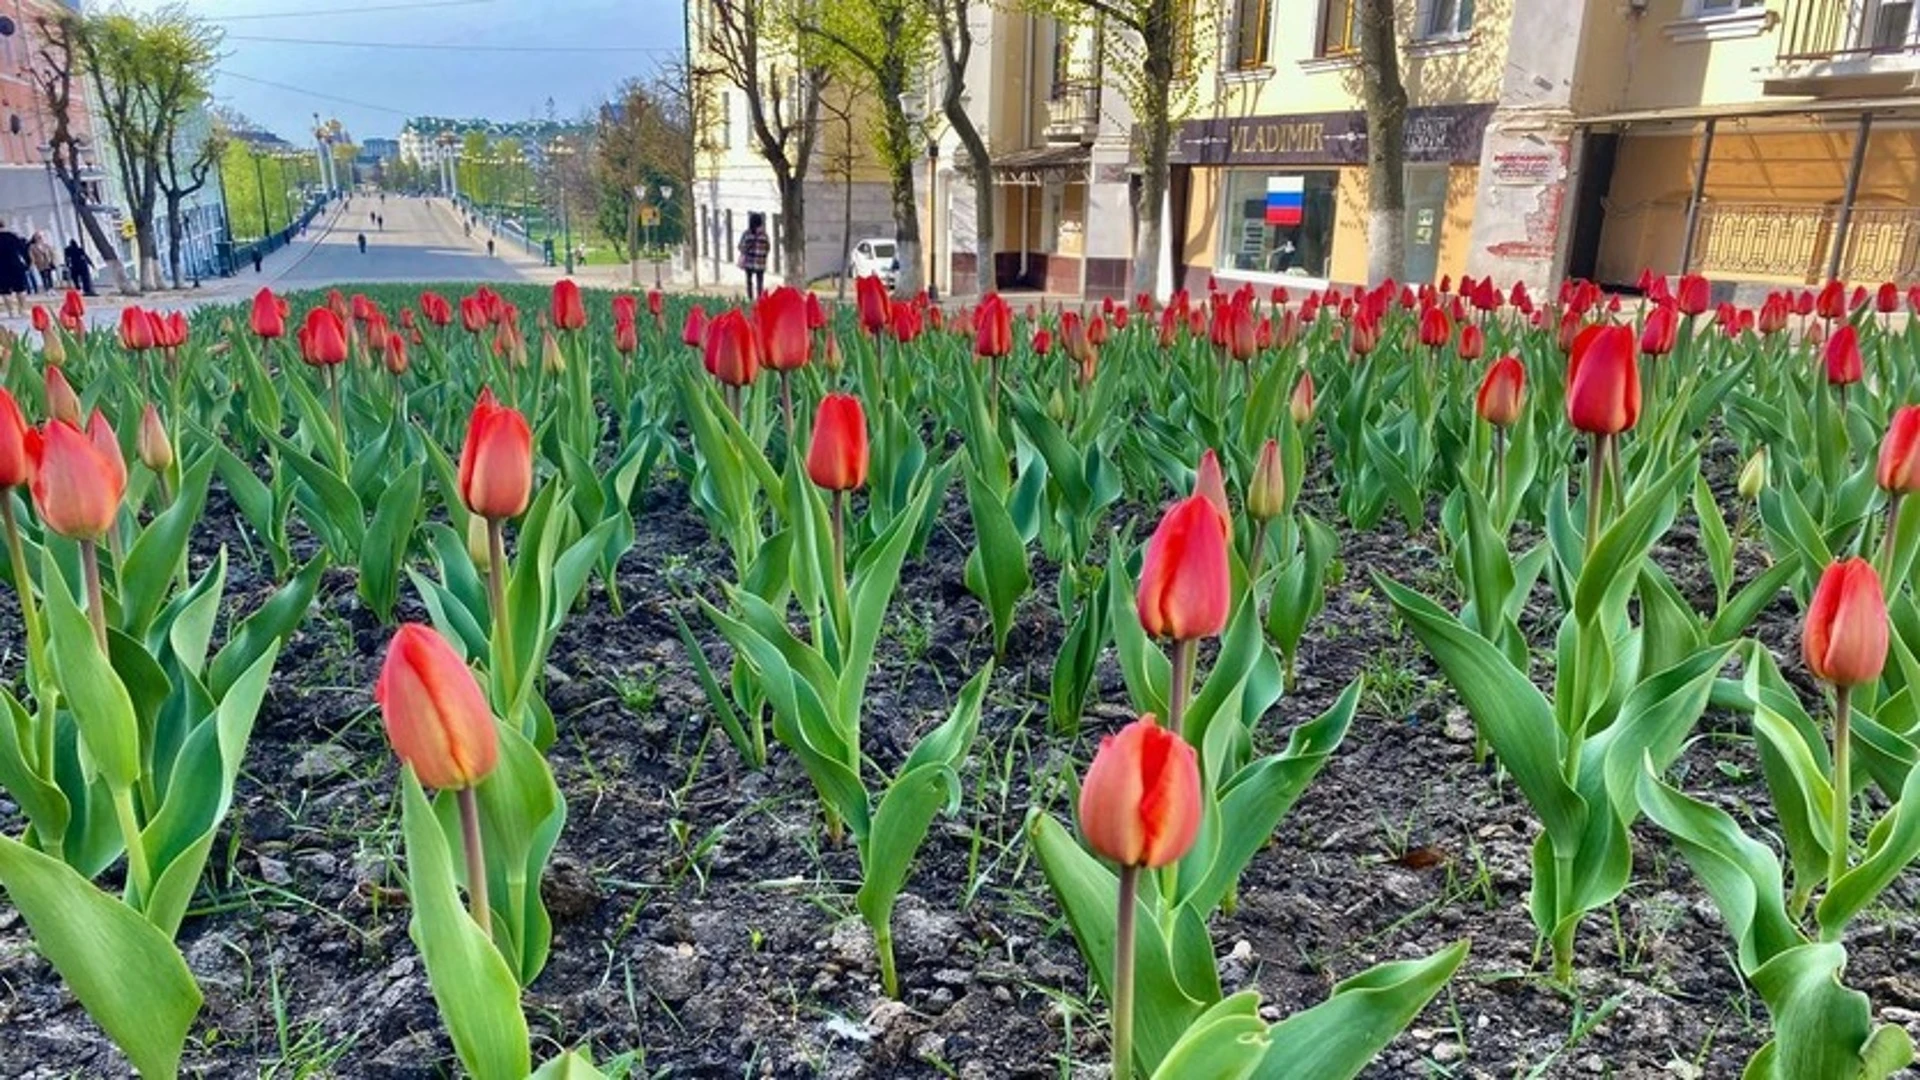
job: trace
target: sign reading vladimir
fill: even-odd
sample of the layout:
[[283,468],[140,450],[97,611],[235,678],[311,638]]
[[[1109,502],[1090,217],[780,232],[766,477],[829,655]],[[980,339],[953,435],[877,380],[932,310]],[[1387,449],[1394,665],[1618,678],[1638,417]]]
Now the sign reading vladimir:
[[[1188,120],[1179,127],[1171,152],[1172,163],[1191,165],[1254,165],[1361,164],[1366,160],[1368,133],[1364,112],[1349,112],[1250,117],[1217,117]],[[1410,108],[1406,125],[1406,159],[1411,163],[1479,163],[1483,134],[1495,108],[1490,104],[1470,104]]]

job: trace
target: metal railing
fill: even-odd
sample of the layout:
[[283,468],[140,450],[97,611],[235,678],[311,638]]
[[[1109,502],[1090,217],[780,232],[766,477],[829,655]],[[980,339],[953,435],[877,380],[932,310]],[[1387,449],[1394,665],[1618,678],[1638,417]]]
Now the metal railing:
[[1064,81],[1056,85],[1047,103],[1048,114],[1047,135],[1051,141],[1078,141],[1091,137],[1098,125],[1100,88],[1096,83],[1076,81]]
[[1920,23],[1916,22],[1920,7],[1914,0],[1790,0],[1782,20],[1778,60],[1783,62],[1920,53]]
[[[1791,279],[1811,284],[1824,278],[1838,226],[1839,207],[1824,205],[1791,206],[1710,202],[1701,207],[1692,270],[1714,277]],[[1840,278],[1856,281],[1910,280],[1920,273],[1920,210],[1894,207],[1855,207],[1849,224]]]

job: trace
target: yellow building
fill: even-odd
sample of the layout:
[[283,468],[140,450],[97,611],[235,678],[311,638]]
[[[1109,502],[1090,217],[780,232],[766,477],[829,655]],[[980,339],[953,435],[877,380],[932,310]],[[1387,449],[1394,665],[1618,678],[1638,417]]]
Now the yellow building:
[[1568,270],[1611,282],[1631,281],[1644,265],[1660,272],[1699,271],[1719,283],[1806,284],[1834,276],[1854,282],[1913,279],[1920,250],[1920,83],[1920,3],[1875,0],[1630,0],[1609,18],[1589,18],[1575,103],[1583,130],[1586,172],[1581,181],[1582,226],[1569,253]]

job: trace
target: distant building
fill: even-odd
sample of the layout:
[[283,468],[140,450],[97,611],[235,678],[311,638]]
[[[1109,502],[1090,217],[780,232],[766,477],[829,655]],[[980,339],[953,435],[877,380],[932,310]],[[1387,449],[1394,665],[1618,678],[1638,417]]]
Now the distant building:
[[368,164],[393,162],[400,158],[400,145],[398,139],[376,138],[366,138],[360,145],[359,161]]
[[[26,237],[43,231],[58,248],[80,231],[68,192],[55,179],[49,160],[53,123],[44,106],[32,67],[39,50],[38,20],[73,10],[79,5],[50,0],[12,0],[0,8],[0,106],[0,219]],[[76,78],[69,129],[80,140],[79,153],[86,200],[95,208],[103,228],[112,236],[118,236],[119,209],[105,205],[106,174],[98,165],[107,158],[105,148],[95,141],[95,128],[84,79]]]

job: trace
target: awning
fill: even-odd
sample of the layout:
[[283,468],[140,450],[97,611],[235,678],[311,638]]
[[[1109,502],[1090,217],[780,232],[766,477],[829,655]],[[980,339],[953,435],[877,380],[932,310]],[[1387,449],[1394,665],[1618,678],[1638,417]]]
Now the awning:
[[1920,111],[1920,97],[1878,98],[1810,99],[1755,103],[1750,102],[1691,105],[1619,112],[1575,119],[1574,124],[1583,127],[1753,118],[1874,114],[1911,110]]
[[1038,186],[1050,178],[1083,178],[1090,160],[1090,148],[1080,145],[1062,145],[1020,150],[1001,155],[994,159],[992,165],[997,184]]

